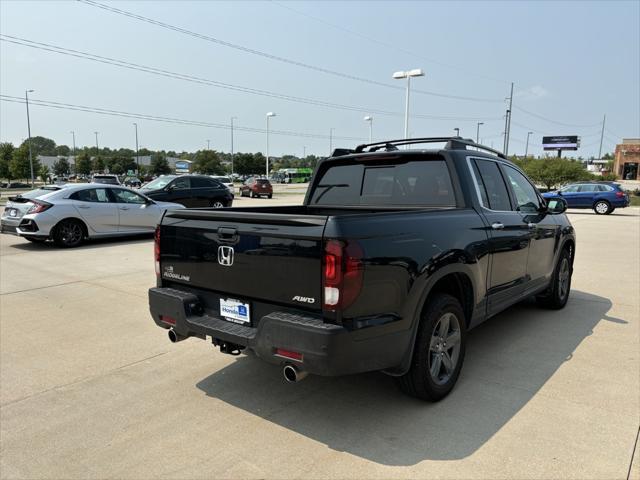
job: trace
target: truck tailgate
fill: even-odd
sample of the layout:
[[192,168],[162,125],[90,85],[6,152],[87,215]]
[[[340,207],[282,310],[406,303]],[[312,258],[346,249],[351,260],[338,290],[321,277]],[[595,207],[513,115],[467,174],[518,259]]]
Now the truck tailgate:
[[271,303],[320,310],[321,306],[321,276],[323,248],[322,239],[327,217],[319,215],[301,215],[194,209],[168,212],[163,219],[161,227],[161,241],[160,272],[162,280],[218,292],[240,301],[267,300]]

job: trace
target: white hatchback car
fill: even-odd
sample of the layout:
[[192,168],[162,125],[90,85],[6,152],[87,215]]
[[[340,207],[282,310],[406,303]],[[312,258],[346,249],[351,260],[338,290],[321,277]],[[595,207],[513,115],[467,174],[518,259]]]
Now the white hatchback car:
[[155,201],[137,192],[122,186],[98,184],[79,184],[77,185],[66,185],[62,188],[21,203],[19,208],[9,207],[3,212],[1,220],[3,232],[16,234],[33,242],[40,242],[52,239],[59,247],[75,247],[88,238],[92,238],[152,233],[165,211],[185,208],[179,204]]

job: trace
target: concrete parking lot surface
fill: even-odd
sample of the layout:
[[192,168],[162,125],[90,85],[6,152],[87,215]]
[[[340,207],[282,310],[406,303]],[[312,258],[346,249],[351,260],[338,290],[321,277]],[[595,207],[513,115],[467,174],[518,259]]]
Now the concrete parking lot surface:
[[[640,420],[640,210],[627,209],[599,217],[588,211],[569,214],[579,236],[571,299],[563,311],[546,311],[529,302],[510,309],[470,332],[466,361],[458,385],[449,397],[437,404],[424,403],[400,394],[390,377],[377,373],[338,378],[310,377],[298,384],[285,384],[280,369],[250,357],[223,356],[208,343],[194,339],[171,345],[164,331],[154,325],[148,313],[147,289],[155,283],[151,238],[91,242],[75,250],[63,250],[5,235],[0,238],[0,477],[5,478],[583,478],[640,478],[638,451],[631,467]],[[242,199],[237,205],[301,202],[301,196],[289,195],[269,201]]]

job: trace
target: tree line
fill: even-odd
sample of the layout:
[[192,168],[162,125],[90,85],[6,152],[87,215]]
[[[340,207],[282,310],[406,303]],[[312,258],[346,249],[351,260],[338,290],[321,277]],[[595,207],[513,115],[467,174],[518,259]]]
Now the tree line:
[[[74,152],[67,145],[56,145],[54,140],[41,136],[31,137],[31,147],[33,162],[34,176],[45,180],[53,176],[63,176],[73,173],[83,175],[108,172],[120,175],[133,171],[142,176],[167,174],[173,172],[167,157],[177,158],[193,162],[192,171],[204,174],[223,175],[231,173],[232,166],[234,172],[241,175],[261,174],[265,172],[266,162],[265,156],[260,152],[254,153],[235,153],[232,158],[230,153],[219,152],[214,150],[199,150],[195,152],[154,151],[144,148],[138,150],[139,157],[150,157],[150,165],[137,165],[135,151],[127,148],[112,149],[108,147],[99,148],[93,147],[80,147]],[[10,142],[0,143],[0,178],[9,179],[31,179],[31,171],[29,156],[29,145],[27,140],[16,147]],[[320,157],[312,155],[301,158],[291,155],[286,155],[279,158],[271,157],[270,171],[286,168],[314,168]],[[59,157],[50,169],[38,161],[38,155]],[[70,163],[69,158],[75,154],[75,166]]]
[[[195,152],[153,151],[144,148],[139,150],[139,156],[150,156],[150,165],[136,165],[135,151],[125,148],[113,149],[107,148],[83,147],[76,150],[75,169],[71,167],[68,158],[73,153],[67,145],[58,145],[51,139],[37,136],[31,138],[34,175],[45,180],[53,175],[61,176],[73,173],[84,175],[108,172],[121,175],[133,170],[142,176],[152,176],[173,173],[167,157],[172,157],[192,161],[192,171],[204,174],[223,175],[230,173],[233,159],[233,172],[242,175],[264,174],[266,165],[265,157],[261,152],[253,153],[237,153],[232,156],[228,153],[211,150],[199,150]],[[511,160],[519,166],[535,183],[549,189],[574,181],[598,179],[605,180],[614,180],[616,175],[595,176],[585,169],[582,162],[569,159],[550,158],[512,157]],[[25,141],[16,148],[10,143],[0,143],[0,178],[11,179],[30,179],[29,144]],[[309,155],[302,159],[293,155],[285,155],[277,158],[271,156],[270,171],[276,171],[285,168],[314,168],[321,157]],[[52,171],[37,160],[38,155],[59,156],[58,160],[52,165]],[[612,154],[606,154],[604,158],[612,160]]]

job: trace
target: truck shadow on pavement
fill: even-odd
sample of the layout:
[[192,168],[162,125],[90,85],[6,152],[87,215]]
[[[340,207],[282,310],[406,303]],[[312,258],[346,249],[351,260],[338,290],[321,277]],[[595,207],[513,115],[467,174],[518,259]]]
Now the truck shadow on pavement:
[[606,315],[612,305],[609,299],[574,290],[567,306],[561,311],[543,310],[530,301],[514,306],[469,332],[465,363],[456,388],[447,398],[436,404],[426,403],[404,395],[395,387],[393,378],[377,372],[336,378],[310,377],[297,384],[284,383],[281,369],[250,356],[241,356],[234,363],[199,382],[196,386],[208,395],[337,450],[389,466],[410,466],[425,460],[455,460],[469,456],[479,449],[523,408],[564,363],[572,361],[573,352],[601,320],[624,324],[629,322]]
[[91,239],[85,241],[79,246],[68,249],[56,246],[53,241],[39,242],[33,242],[17,237],[14,243],[7,246],[24,251],[44,251],[49,250],[70,251],[83,250],[98,249],[106,247],[111,247],[126,243],[147,243],[153,239],[153,233],[142,234],[114,237]]

